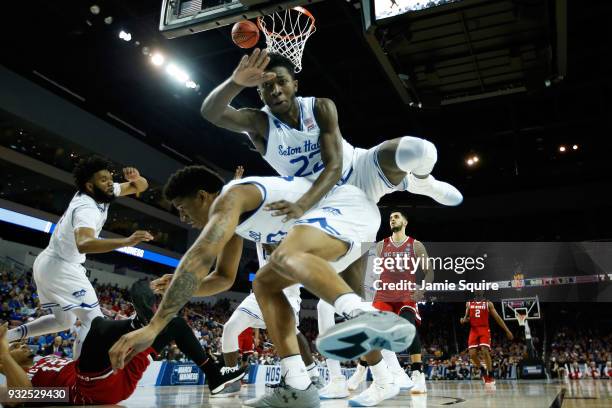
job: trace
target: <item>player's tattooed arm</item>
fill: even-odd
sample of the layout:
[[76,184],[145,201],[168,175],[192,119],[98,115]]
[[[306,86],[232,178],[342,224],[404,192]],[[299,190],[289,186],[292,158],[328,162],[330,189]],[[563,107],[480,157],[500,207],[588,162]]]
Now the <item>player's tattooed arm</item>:
[[194,295],[209,272],[213,262],[233,236],[243,207],[239,188],[233,188],[226,192],[216,200],[211,208],[209,220],[197,240],[182,258],[171,282],[154,317],[150,323],[159,333],[179,311]]

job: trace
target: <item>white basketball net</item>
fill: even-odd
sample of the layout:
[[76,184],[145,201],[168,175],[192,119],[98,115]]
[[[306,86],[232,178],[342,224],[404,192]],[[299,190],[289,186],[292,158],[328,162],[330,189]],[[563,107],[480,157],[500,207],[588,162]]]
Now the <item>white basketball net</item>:
[[314,18],[310,12],[304,8],[300,6],[273,13],[269,15],[258,17],[258,23],[259,27],[266,37],[266,44],[268,53],[276,53],[287,57],[295,66],[295,73],[300,72],[302,68],[301,62],[306,41],[316,30]]

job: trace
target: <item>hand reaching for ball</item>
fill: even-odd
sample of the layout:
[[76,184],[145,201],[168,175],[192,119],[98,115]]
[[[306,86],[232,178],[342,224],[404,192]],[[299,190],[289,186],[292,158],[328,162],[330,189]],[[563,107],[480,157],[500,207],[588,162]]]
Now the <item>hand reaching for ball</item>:
[[265,72],[265,69],[269,63],[270,59],[266,50],[261,51],[260,49],[256,48],[250,56],[246,55],[241,59],[239,64],[232,75],[232,81],[241,86],[246,87],[254,87],[276,78],[276,74],[272,72]]

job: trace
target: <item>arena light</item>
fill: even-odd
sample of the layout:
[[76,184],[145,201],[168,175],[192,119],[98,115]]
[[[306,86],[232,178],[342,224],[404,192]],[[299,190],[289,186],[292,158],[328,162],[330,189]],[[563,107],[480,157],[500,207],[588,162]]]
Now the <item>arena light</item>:
[[132,37],[131,33],[126,32],[123,30],[121,30],[119,34],[119,38],[127,42],[131,41]]
[[197,88],[197,84],[193,81],[191,80],[189,80],[185,82],[185,86],[188,88],[192,89],[196,89]]
[[[0,208],[0,221],[2,221],[38,231],[48,233],[53,233],[56,225],[52,222],[42,219],[13,211],[5,208]],[[157,263],[172,267],[178,266],[179,260],[150,250],[134,247],[118,248],[115,251]]]
[[477,156],[473,156],[472,160],[473,160],[474,163],[478,163],[479,161],[479,157]]
[[471,158],[467,160],[467,164],[468,166],[472,166],[474,163],[473,158],[472,160]]
[[559,152],[563,153],[566,152],[566,147],[562,145],[560,146],[559,147]]
[[189,79],[189,75],[183,70],[174,64],[172,63],[167,66],[166,71],[168,74],[177,80],[184,83],[188,81]]
[[165,61],[165,57],[162,54],[158,53],[154,53],[151,57],[151,61],[155,66],[159,66],[163,65]]
[[578,150],[579,146],[576,144],[575,143],[572,147],[573,150]]

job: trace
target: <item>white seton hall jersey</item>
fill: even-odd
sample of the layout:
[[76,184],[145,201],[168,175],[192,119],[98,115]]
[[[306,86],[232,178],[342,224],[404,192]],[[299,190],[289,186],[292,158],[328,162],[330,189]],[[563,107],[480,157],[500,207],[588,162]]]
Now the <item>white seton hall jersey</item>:
[[[85,262],[86,258],[85,254],[79,253],[76,244],[74,233],[75,230],[82,227],[94,229],[96,238],[98,237],[106,221],[110,204],[106,203],[99,203],[87,194],[77,193],[70,202],[67,209],[55,227],[48,246],[45,250],[46,254],[61,258],[66,261],[72,263],[81,263]],[[119,196],[121,189],[120,184],[114,182],[114,195]]]
[[[320,130],[314,115],[315,97],[296,97],[300,110],[300,129],[295,129],[284,123],[273,115],[267,106],[261,109],[268,115],[268,135],[266,152],[263,158],[282,176],[305,177],[312,181],[316,180],[324,167],[321,156],[321,151],[319,142]],[[346,140],[342,139],[342,153],[343,157],[342,184],[349,178],[351,172],[354,149]]]
[[241,223],[237,227],[235,233],[244,238],[257,243],[274,244],[278,244],[287,233],[292,225],[294,220],[285,223],[281,222],[284,217],[280,216],[276,217],[272,216],[273,211],[267,211],[263,210],[263,206],[276,201],[285,200],[293,202],[297,201],[313,184],[304,178],[290,177],[248,177],[238,180],[231,181],[223,187],[222,193],[232,186],[243,184],[253,184],[260,190],[263,200],[260,206],[251,213],[242,215]]

